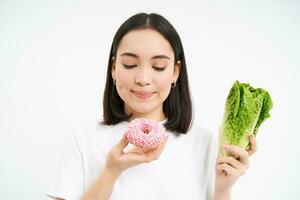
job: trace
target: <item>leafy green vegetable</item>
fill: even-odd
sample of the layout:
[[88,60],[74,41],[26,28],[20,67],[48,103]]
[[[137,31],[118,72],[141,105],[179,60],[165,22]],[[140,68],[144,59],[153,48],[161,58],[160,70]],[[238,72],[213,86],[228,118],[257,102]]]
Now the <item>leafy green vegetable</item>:
[[[226,101],[223,119],[222,123],[219,130],[219,144],[230,144],[237,145],[246,150],[249,144],[248,136],[252,133],[256,136],[259,127],[266,119],[270,117],[269,111],[272,107],[272,100],[268,92],[260,87],[256,89],[252,87],[246,83],[240,83],[236,81],[231,88],[228,96]],[[227,155],[220,147],[219,149],[219,154]]]

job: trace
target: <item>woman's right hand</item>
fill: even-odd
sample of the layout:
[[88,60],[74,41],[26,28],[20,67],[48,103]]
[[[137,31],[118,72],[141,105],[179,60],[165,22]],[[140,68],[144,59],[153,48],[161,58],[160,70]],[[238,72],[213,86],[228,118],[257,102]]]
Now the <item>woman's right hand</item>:
[[134,166],[144,163],[148,163],[155,160],[159,159],[160,155],[162,152],[165,146],[166,142],[168,138],[166,138],[162,144],[158,147],[152,150],[146,151],[146,152],[141,149],[142,148],[136,147],[132,148],[130,151],[126,152],[123,151],[127,146],[129,142],[128,141],[125,134],[124,134],[120,141],[115,146],[111,148],[106,158],[106,166],[105,164],[106,169],[114,173],[119,174],[120,174],[125,170]]

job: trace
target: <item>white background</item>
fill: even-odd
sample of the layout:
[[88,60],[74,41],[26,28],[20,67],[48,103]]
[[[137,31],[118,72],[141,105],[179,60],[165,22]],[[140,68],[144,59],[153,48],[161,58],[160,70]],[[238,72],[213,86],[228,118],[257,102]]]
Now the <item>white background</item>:
[[300,199],[300,193],[297,186],[300,181],[299,143],[300,135],[298,128],[300,116],[299,73],[300,55],[300,6],[299,1],[204,1],[175,3],[175,1],[112,1],[105,3],[98,1],[0,1],[0,6],[0,163],[0,199],[16,200],[21,199],[46,199],[45,194],[50,180],[58,163],[59,156],[66,138],[71,132],[73,125],[100,118],[102,111],[102,97],[109,52],[113,37],[118,28],[128,17],[139,12],[156,12],[166,17],[176,28],[183,42],[195,109],[195,122],[217,133],[217,129],[221,121],[226,97],[231,86],[235,80],[251,83],[253,87],[263,87],[269,91],[274,101],[274,107],[271,112],[271,117],[261,127],[258,134],[258,151],[251,157],[249,171],[234,185],[233,200],[280,200],[285,199],[289,200]]

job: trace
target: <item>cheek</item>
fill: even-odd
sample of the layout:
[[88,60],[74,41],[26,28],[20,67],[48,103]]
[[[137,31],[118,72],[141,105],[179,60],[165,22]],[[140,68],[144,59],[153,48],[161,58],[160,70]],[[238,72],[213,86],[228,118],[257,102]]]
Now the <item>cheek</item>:
[[171,85],[171,81],[167,79],[161,79],[157,81],[157,84],[158,88],[162,91],[168,90],[169,89]]
[[119,78],[118,81],[119,81],[118,84],[118,88],[121,89],[125,89],[129,88],[129,85],[130,83],[128,78]]
[[156,80],[156,84],[158,88],[159,92],[160,90],[160,95],[164,98],[166,98],[168,95],[170,91],[171,87],[172,79],[172,75],[171,77],[168,73],[167,75],[165,75]]
[[120,67],[118,67],[116,71],[116,78],[118,81],[118,89],[121,90],[130,88],[131,80],[131,74],[126,71]]
[[157,80],[157,85],[162,89],[169,89],[171,85],[173,77],[172,76],[172,72],[169,71],[169,72],[162,74]]

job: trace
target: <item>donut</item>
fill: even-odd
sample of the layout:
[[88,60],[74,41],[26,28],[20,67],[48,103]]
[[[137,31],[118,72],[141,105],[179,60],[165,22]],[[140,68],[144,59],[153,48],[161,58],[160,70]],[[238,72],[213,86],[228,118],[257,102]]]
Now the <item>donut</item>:
[[154,120],[143,118],[138,118],[133,120],[129,123],[129,124],[125,132],[128,142],[136,146],[140,147],[144,150],[149,150],[157,148],[168,136],[164,126],[158,122]]

